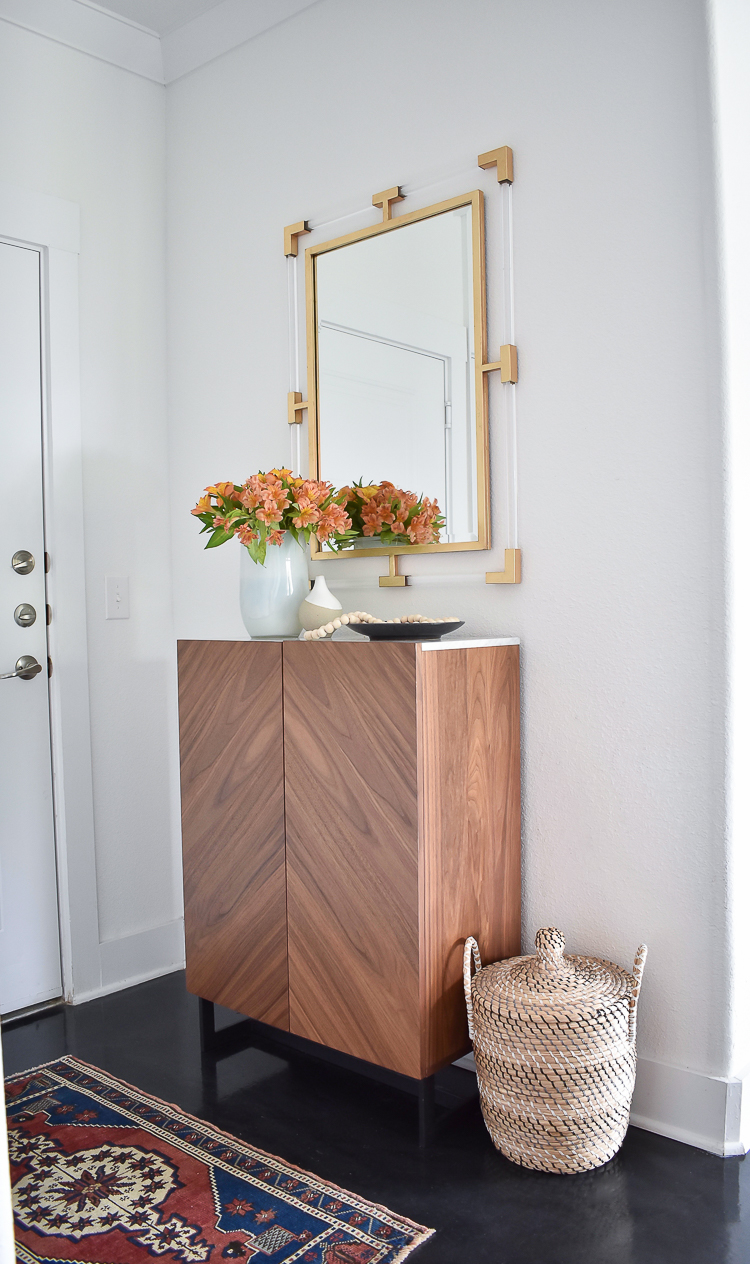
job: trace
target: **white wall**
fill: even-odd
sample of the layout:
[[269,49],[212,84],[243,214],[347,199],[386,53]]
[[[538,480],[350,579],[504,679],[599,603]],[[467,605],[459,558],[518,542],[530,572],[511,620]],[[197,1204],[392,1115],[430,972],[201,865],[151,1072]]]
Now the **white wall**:
[[[94,964],[94,989],[108,988],[179,965],[182,959],[178,819],[176,814],[173,651],[171,613],[165,370],[165,288],[164,87],[0,21],[0,167],[7,182],[81,204],[80,280],[82,429],[88,636],[100,960]],[[104,575],[130,575],[130,621],[104,621]]]
[[[327,563],[329,585],[360,572],[368,586],[340,593],[343,601],[380,613],[461,608],[469,633],[519,633],[524,659],[524,940],[528,948],[538,925],[561,926],[571,948],[628,963],[641,939],[651,947],[640,1017],[640,1050],[646,1069],[638,1119],[646,1125],[720,1149],[725,1145],[725,1076],[730,1071],[729,956],[723,795],[724,703],[722,481],[713,181],[705,14],[698,0],[632,0],[626,5],[590,0],[420,0],[324,1],[172,85],[167,90],[171,448],[176,633],[179,637],[241,637],[234,545],[206,554],[188,510],[207,481],[240,477],[288,458],[286,284],[281,228],[304,217],[317,222],[368,204],[372,192],[399,182],[425,183],[504,143],[515,152],[516,330],[522,372],[518,389],[520,532],[525,577],[520,587],[436,586],[398,592],[376,588],[377,561]],[[414,559],[407,568],[419,575],[503,568],[498,547],[491,556]],[[489,275],[490,328],[498,323],[499,284]],[[710,1086],[702,1116],[691,1104],[692,1085]],[[500,488],[494,480],[494,521],[501,520]],[[498,416],[500,383],[492,381],[492,408]]]

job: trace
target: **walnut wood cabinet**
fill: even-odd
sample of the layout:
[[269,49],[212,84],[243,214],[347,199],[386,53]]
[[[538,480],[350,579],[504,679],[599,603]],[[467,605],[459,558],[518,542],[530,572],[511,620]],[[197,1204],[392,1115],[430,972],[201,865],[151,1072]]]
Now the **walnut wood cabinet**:
[[363,642],[180,642],[178,647],[187,985],[191,992],[278,1028],[414,1078],[423,1079],[469,1050],[460,970],[465,936],[476,935],[485,961],[513,955],[520,951],[519,653],[517,642]]

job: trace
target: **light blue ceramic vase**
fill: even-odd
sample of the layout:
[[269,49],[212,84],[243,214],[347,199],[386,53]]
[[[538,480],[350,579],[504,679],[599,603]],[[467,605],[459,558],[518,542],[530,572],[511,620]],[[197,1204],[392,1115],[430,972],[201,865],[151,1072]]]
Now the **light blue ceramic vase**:
[[240,546],[240,606],[243,622],[252,640],[297,635],[301,627],[298,617],[298,608],[309,591],[308,580],[307,550],[286,530],[281,545],[268,545],[264,565],[256,564],[244,546]]

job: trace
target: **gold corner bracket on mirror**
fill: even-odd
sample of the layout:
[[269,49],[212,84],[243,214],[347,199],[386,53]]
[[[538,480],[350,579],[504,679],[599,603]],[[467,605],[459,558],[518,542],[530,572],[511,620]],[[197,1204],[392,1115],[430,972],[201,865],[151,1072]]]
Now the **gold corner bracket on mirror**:
[[309,234],[311,230],[307,221],[303,221],[284,227],[284,255],[287,257],[296,257],[298,254],[298,237]]
[[521,582],[521,549],[505,549],[505,566],[503,572],[485,572],[485,584],[517,584]]
[[398,555],[394,554],[390,554],[389,559],[389,574],[386,576],[380,576],[378,582],[380,587],[403,587],[407,586],[407,577],[399,574],[398,569]]
[[513,162],[513,150],[508,146],[504,146],[479,155],[477,160],[478,166],[485,170],[490,169],[494,166],[497,170],[497,182],[512,184],[514,179]]

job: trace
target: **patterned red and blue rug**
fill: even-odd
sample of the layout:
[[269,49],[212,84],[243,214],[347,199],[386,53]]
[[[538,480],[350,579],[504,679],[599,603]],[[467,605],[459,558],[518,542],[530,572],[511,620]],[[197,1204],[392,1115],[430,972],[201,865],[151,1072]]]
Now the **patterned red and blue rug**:
[[8,1078],[6,1092],[18,1259],[24,1264],[78,1262],[85,1264],[142,1264],[150,1257],[190,1264],[226,1259],[285,1264],[397,1264],[434,1232],[273,1157],[73,1057],[66,1057]]

